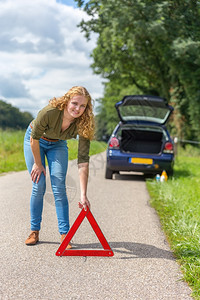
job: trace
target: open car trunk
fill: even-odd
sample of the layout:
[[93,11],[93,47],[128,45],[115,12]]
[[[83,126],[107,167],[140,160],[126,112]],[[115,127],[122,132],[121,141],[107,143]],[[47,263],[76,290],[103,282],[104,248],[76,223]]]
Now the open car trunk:
[[163,133],[162,131],[151,130],[147,130],[134,128],[135,129],[122,129],[121,132],[121,150],[125,152],[151,154],[157,154],[161,152],[164,138]]
[[126,96],[120,101],[115,104],[120,120],[124,123],[128,121],[143,121],[155,123],[161,125],[165,124],[169,118],[173,110],[173,107],[169,105],[164,98],[154,96],[136,95],[129,95],[131,96]]

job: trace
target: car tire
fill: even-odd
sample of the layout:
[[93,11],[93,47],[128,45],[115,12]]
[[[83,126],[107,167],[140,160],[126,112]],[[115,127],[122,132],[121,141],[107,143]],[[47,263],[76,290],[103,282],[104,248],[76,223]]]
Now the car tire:
[[155,177],[155,174],[149,173],[145,173],[144,176],[145,179],[151,179]]
[[168,177],[173,177],[174,172],[172,168],[172,170],[165,171],[167,172]]
[[105,176],[106,179],[112,179],[113,171],[106,167]]

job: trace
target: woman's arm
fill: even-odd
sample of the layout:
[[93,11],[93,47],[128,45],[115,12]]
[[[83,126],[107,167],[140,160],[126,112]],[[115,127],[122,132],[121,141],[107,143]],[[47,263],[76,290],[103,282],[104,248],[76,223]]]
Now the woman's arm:
[[34,164],[32,169],[31,174],[32,181],[38,183],[41,175],[42,173],[43,172],[46,177],[46,172],[44,166],[42,164],[41,160],[40,151],[39,140],[33,139],[31,136],[30,141],[31,147],[34,159]]
[[80,208],[84,208],[85,212],[87,209],[87,205],[90,209],[90,203],[87,197],[87,188],[89,173],[89,163],[87,162],[85,163],[80,163],[78,164],[79,174],[80,181],[81,197],[81,203],[79,205]]

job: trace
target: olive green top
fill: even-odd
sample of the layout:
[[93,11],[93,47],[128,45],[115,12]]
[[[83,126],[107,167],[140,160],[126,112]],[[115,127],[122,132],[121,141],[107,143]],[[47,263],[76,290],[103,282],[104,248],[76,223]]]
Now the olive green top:
[[[70,125],[66,130],[62,131],[62,125],[64,110],[60,110],[49,105],[48,105],[41,110],[40,110],[35,120],[33,120],[32,125],[33,126],[31,135],[33,139],[39,140],[43,136],[49,139],[53,139],[66,140],[76,138],[78,133],[76,122],[76,120],[72,123]],[[89,161],[89,156],[90,140],[83,137],[84,136],[79,136],[78,151],[78,163],[83,163]]]

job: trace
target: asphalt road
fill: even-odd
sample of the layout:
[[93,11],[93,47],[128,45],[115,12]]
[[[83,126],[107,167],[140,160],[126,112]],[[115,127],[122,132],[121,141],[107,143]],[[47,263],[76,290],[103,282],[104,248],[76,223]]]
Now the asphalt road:
[[[59,246],[60,238],[57,227],[57,222],[49,180],[49,176],[47,174],[47,190],[44,207],[42,228],[40,234],[40,242],[34,246],[26,246],[24,242],[30,232],[29,227],[29,200],[31,189],[31,181],[27,171],[12,173],[0,176],[0,277],[0,300],[13,299],[17,300],[26,299],[46,300],[67,299],[82,299],[119,300],[123,299],[156,300],[160,299],[173,300],[185,300],[190,299],[191,290],[183,280],[180,269],[173,256],[160,226],[158,218],[154,210],[150,206],[148,201],[149,197],[143,176],[130,174],[116,175],[114,180],[104,180],[105,153],[91,157],[90,172],[88,195],[92,205],[91,211],[114,252],[114,257],[57,257],[55,253]],[[71,161],[69,167],[67,182],[67,188],[70,205],[70,220],[72,225],[80,211],[78,204],[80,191],[76,161]],[[100,244],[88,221],[85,219],[73,238],[73,242],[76,247],[87,249],[100,249]]]

